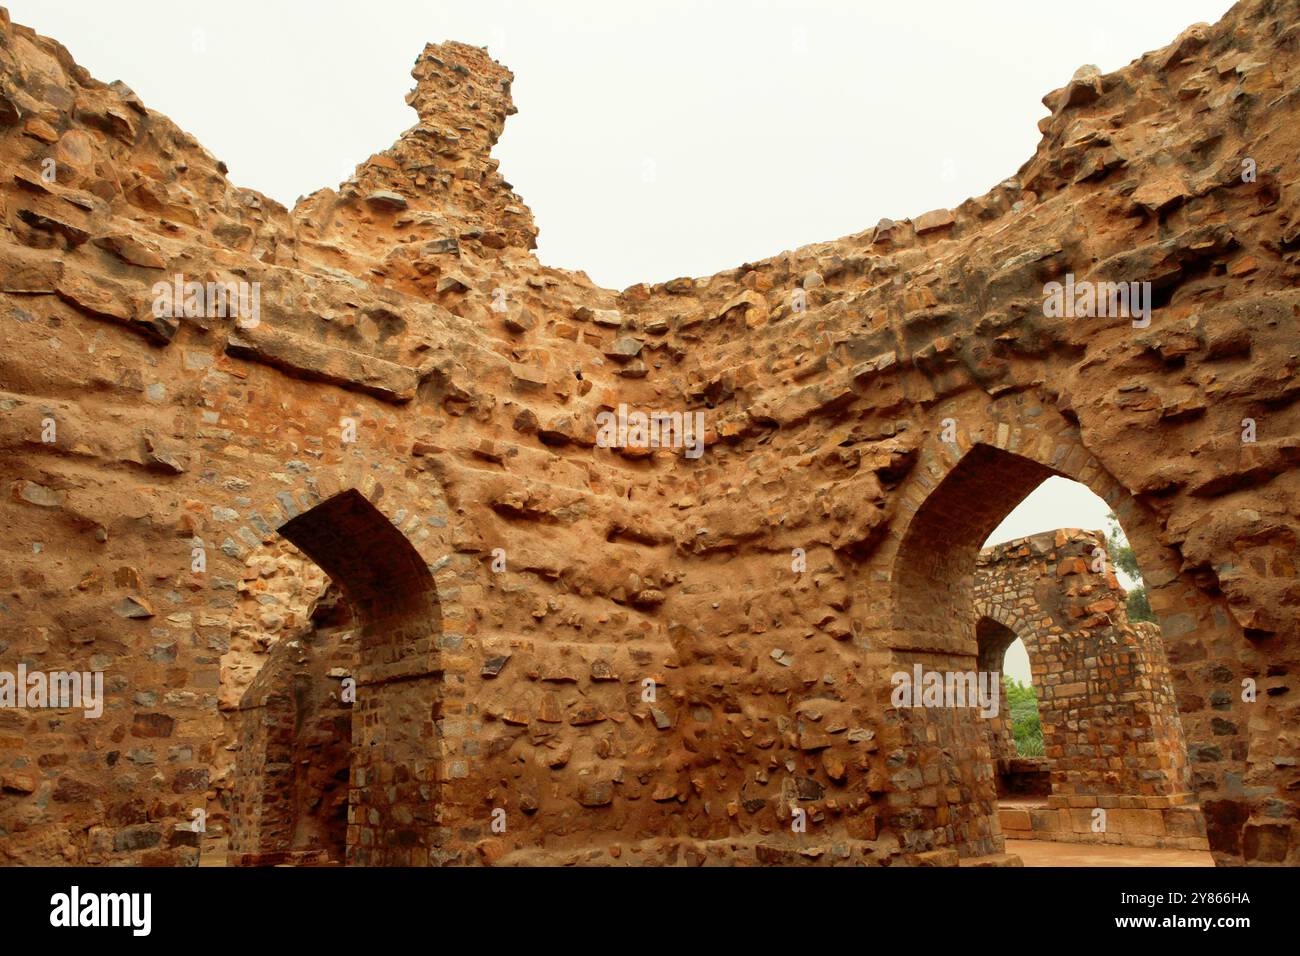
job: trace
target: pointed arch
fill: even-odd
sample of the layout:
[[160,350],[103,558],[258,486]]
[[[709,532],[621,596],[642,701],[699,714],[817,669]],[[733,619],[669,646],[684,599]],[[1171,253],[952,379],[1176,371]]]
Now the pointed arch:
[[[1082,443],[1078,427],[1041,407],[1003,399],[961,417],[955,441],[929,440],[922,445],[916,470],[905,486],[901,520],[889,534],[890,571],[878,593],[889,647],[896,666],[959,670],[976,665],[978,655],[973,608],[973,575],[982,543],[1002,519],[1042,481],[1056,474],[1087,485],[1117,513],[1136,552],[1160,627],[1178,700],[1185,754],[1175,762],[1193,761],[1190,785],[1205,810],[1211,848],[1220,864],[1240,855],[1244,819],[1232,813],[1237,798],[1229,789],[1244,769],[1243,752],[1228,748],[1227,734],[1240,735],[1240,722],[1209,713],[1196,682],[1241,636],[1217,593],[1206,593],[1182,564],[1177,549],[1164,542],[1159,515],[1118,482]],[[980,833],[997,825],[980,821],[993,783],[975,767],[946,768],[955,792],[968,791],[972,798],[946,808],[948,820],[960,820],[957,841],[963,856],[980,852]],[[982,761],[991,756],[986,736],[950,714],[922,713],[899,716],[914,725],[907,732],[923,747],[938,742],[938,759],[965,746]],[[1188,799],[1190,794],[1142,793],[1141,798],[1153,808]],[[1072,685],[1053,685],[1053,701],[1069,702]],[[1105,666],[1126,666],[1127,647]],[[1240,708],[1229,697],[1218,706],[1235,713]],[[1161,727],[1164,737],[1173,736],[1172,727]],[[1045,733],[1052,718],[1043,713]]]
[[406,536],[358,490],[351,487],[283,523],[277,531],[319,565],[346,596],[361,636],[352,719],[347,852],[349,865],[425,865],[438,838],[437,814],[440,759],[435,724],[440,715],[443,689],[437,643],[442,631],[441,607],[431,570]]

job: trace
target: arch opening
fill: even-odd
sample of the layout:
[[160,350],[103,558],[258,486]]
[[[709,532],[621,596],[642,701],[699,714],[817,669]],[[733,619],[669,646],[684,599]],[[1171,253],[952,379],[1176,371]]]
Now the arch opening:
[[[953,761],[947,793],[969,793],[962,806],[947,806],[959,854],[978,855],[1001,850],[1002,835],[1161,847],[1207,849],[1205,827],[1191,791],[1187,752],[1159,625],[1129,623],[1103,532],[1059,529],[983,549],[991,532],[1046,479],[1061,473],[1038,462],[988,445],[976,444],[926,494],[899,543],[893,576],[894,654],[898,664],[943,672],[996,674],[1000,700],[995,716],[954,708],[903,716],[924,723],[911,737],[945,753],[969,754],[972,762]],[[1017,753],[1004,677],[1005,653],[1018,638],[1026,645],[1040,712],[1044,756],[1027,757]],[[1032,826],[1011,826],[1000,802],[1030,796],[1044,812],[1034,826],[1052,831],[1039,835]],[[985,839],[983,815],[990,808],[999,821]]]
[[894,603],[896,624],[904,646],[973,653],[973,622],[960,610],[971,607],[975,567],[981,548],[992,532],[1013,509],[1039,485],[1057,472],[1029,459],[979,443],[970,449],[928,496],[914,516],[901,543],[896,563]]
[[[315,605],[312,623],[297,640],[281,642],[244,699],[249,718],[242,737],[232,824],[232,858],[248,863],[269,863],[322,839],[338,840],[340,802],[329,785],[345,766],[346,812],[344,835],[346,862],[357,865],[426,865],[438,852],[437,812],[440,778],[435,722],[441,717],[442,685],[437,643],[442,631],[439,599],[430,570],[411,543],[361,492],[350,488],[288,521],[277,531],[325,571],[332,584],[325,597],[342,595],[346,610],[324,599]],[[320,760],[303,759],[303,753],[313,749]],[[340,719],[340,705],[350,710],[350,719]],[[323,820],[304,819],[306,813],[322,815]]]
[[1015,718],[1005,665],[1006,653],[1019,639],[1015,631],[991,617],[981,615],[976,622],[977,666],[979,672],[998,675],[997,687],[1000,697],[996,715],[987,718],[984,723],[990,756],[996,771],[999,798],[1011,793],[1031,793],[1044,795],[1048,792],[1047,765],[1040,748],[1033,754],[1022,753],[1015,731]]
[[1046,757],[1036,693],[1032,678],[1023,682],[1015,681],[1008,672],[1007,661],[1011,649],[1019,647],[1026,653],[1024,642],[1012,628],[991,617],[980,615],[976,621],[977,665],[981,672],[999,675],[998,685],[1000,697],[998,713],[985,721],[986,736],[996,775],[997,792],[1000,802],[1010,798],[1032,797],[1045,798],[1050,792],[1050,762]]

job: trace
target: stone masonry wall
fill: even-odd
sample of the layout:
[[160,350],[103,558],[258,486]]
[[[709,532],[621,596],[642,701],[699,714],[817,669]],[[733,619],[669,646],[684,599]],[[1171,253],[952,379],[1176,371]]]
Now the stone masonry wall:
[[[974,590],[981,669],[1000,669],[1008,645],[1019,637],[1028,652],[1042,725],[1051,789],[1039,808],[1001,808],[999,816],[1007,836],[1205,849],[1204,825],[1190,790],[1186,747],[1158,627],[1128,622],[1124,595],[1106,555],[1107,541],[1101,532],[1060,529],[993,546],[981,552]],[[1015,750],[1003,696],[1002,720],[990,723],[990,747],[1001,773],[1011,772]]]
[[[1298,369],[1300,6],[1295,0],[1243,0],[1216,25],[1200,25],[1111,75],[1085,69],[1046,98],[1039,146],[1021,169],[979,198],[711,275],[611,291],[536,261],[533,218],[490,157],[512,107],[510,73],[478,47],[426,46],[413,68],[415,125],[343,183],[285,207],[228,181],[223,163],[121,83],[93,79],[62,46],[0,16],[0,671],[80,669],[104,674],[104,711],[0,708],[0,862],[180,865],[194,862],[193,810],[221,812],[233,789],[221,675],[248,655],[247,560],[293,542],[347,597],[359,638],[346,849],[349,863],[948,863],[1002,852],[992,757],[976,715],[892,708],[888,675],[910,666],[973,668],[979,652],[971,593],[981,542],[1026,493],[1052,473],[1085,482],[1117,511],[1140,560],[1178,699],[1194,792],[1218,863],[1300,863],[1296,708]],[[1152,319],[1048,317],[1045,286],[1066,277],[1153,283]],[[597,443],[597,414],[620,407],[704,415],[705,453]],[[153,307],[178,274],[186,282],[258,283],[257,323],[205,303],[168,316]]]
[[227,813],[207,829],[232,865],[272,865],[290,862],[345,862],[349,781],[352,762],[351,704],[343,688],[343,681],[356,672],[359,654],[348,608],[337,591],[329,591],[313,609],[311,620],[300,634],[276,643],[272,654],[231,715],[237,760]]
[[[1029,655],[1043,729],[1046,755],[1052,762],[1052,795],[1063,802],[1070,796],[1113,794],[1181,800],[1188,794],[1186,749],[1173,700],[1169,670],[1147,654],[1148,641],[1128,623],[1123,594],[1106,554],[1107,543],[1102,533],[1063,529],[993,546],[981,552],[975,584],[974,612],[978,622],[986,619],[1003,626],[981,643],[981,664],[1000,671],[1003,656],[1011,641],[1020,637]],[[995,752],[1006,752],[1006,742],[995,745]]]

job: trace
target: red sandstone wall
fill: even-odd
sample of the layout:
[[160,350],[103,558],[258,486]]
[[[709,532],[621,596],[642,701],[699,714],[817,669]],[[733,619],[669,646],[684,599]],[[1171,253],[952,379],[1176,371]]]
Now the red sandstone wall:
[[227,813],[210,822],[215,852],[228,852],[231,865],[270,865],[288,862],[345,862],[347,841],[349,778],[353,757],[351,700],[342,682],[358,673],[359,645],[346,604],[336,589],[327,593],[313,610],[311,623],[303,630],[276,643],[268,660],[229,717],[233,726],[232,748],[237,755]]
[[[1189,800],[1186,750],[1166,660],[1152,653],[1151,641],[1160,641],[1158,628],[1129,625],[1123,594],[1106,556],[1107,543],[1102,533],[1062,529],[994,546],[981,553],[975,585],[974,615],[1004,625],[1009,639],[1020,638],[1029,654],[1051,774],[1052,794],[1064,806],[1069,798],[1121,794],[1166,805]],[[998,647],[1003,653],[1010,640],[1002,640]]]
[[[1142,562],[1177,692],[1193,783],[1220,862],[1295,863],[1297,4],[1255,1],[1108,76],[1083,75],[1049,96],[1036,153],[1011,179],[954,209],[878,227],[704,278],[613,291],[538,264],[530,215],[488,154],[510,112],[509,73],[477,49],[447,43],[417,61],[412,99],[420,121],[337,190],[320,190],[291,211],[225,180],[224,166],[125,87],[94,81],[55,43],[0,17],[0,662],[103,670],[109,697],[98,721],[54,711],[0,711],[0,855],[6,862],[190,863],[192,809],[218,805],[221,663],[239,621],[239,581],[280,527],[349,488],[369,500],[420,557],[425,612],[406,606],[404,644],[384,643],[382,612],[401,605],[402,592],[350,583],[366,602],[371,690],[352,717],[389,729],[410,716],[394,762],[351,779],[356,847],[378,812],[369,862],[947,862],[1001,848],[980,726],[958,714],[900,714],[889,707],[889,674],[915,659],[950,665],[975,655],[973,623],[964,612],[980,541],[1046,473],[1085,481],[1117,509]],[[1126,321],[1048,319],[1044,283],[1067,274],[1154,283],[1158,309],[1148,329]],[[703,413],[705,455],[595,445],[596,412],[627,405]],[[262,322],[155,317],[152,284],[174,274],[261,284]],[[380,803],[369,772],[403,774],[400,800]],[[418,692],[388,696],[388,663],[424,681]],[[378,525],[315,556],[384,538]],[[191,539],[206,542],[207,571],[191,571]],[[1242,443],[1242,419],[1258,423],[1258,441]],[[506,810],[507,832],[491,831],[492,809]]]

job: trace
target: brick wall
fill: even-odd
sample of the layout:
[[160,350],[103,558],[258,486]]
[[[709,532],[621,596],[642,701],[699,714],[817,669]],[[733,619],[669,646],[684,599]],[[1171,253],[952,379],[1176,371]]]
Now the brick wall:
[[[1007,835],[1120,842],[1204,848],[1203,826],[1191,792],[1186,750],[1171,678],[1157,624],[1128,622],[1124,592],[1117,581],[1107,551],[1109,546],[1103,533],[1064,529],[996,545],[981,552],[975,577],[974,606],[981,665],[999,669],[1008,644],[1019,637],[1028,653],[1042,726],[1050,788],[1037,819],[1058,824],[1047,830],[1031,827],[1035,811],[1019,807],[1001,813]],[[1006,776],[1026,769],[1013,763],[1015,742],[1008,740],[1009,721],[1005,718],[990,726],[990,748]],[[1179,808],[1167,840],[1164,819],[1171,808]],[[1088,813],[1095,807],[1107,810],[1105,817]]]
[[[347,845],[352,863],[915,863],[997,853],[1001,845],[990,739],[970,714],[900,712],[890,705],[890,675],[903,668],[972,666],[979,656],[971,586],[983,537],[1046,474],[1084,482],[1117,511],[1142,562],[1186,738],[1191,782],[1219,863],[1297,863],[1295,454],[1300,418],[1294,340],[1300,203],[1285,174],[1298,152],[1296,2],[1247,2],[1110,75],[1048,94],[1038,147],[1017,175],[953,210],[877,226],[712,275],[610,290],[536,261],[533,218],[490,154],[511,111],[511,73],[480,49],[450,42],[425,49],[414,66],[416,125],[341,183],[288,208],[230,182],[219,160],[123,86],[95,81],[60,45],[0,16],[0,194],[0,670],[79,668],[104,673],[105,712],[0,709],[0,859],[7,863],[194,864],[199,854],[190,820],[248,784],[231,769],[228,720],[247,641],[293,639],[293,625],[249,631],[250,567],[289,540],[340,587],[354,607],[358,655]],[[1159,285],[1151,324],[1046,317],[1043,286],[1069,273]],[[600,446],[595,416],[619,406],[705,415],[706,452]],[[250,329],[223,315],[155,316],[153,286],[180,273],[193,280],[260,282],[262,322]],[[1119,700],[1147,737],[1113,772],[1137,787],[1126,799],[1164,800],[1179,769],[1172,727]],[[1068,725],[1059,740],[1071,799],[1084,799],[1100,771]],[[1099,669],[1159,669],[1157,647],[1090,647]],[[1260,176],[1241,179],[1248,153]]]

